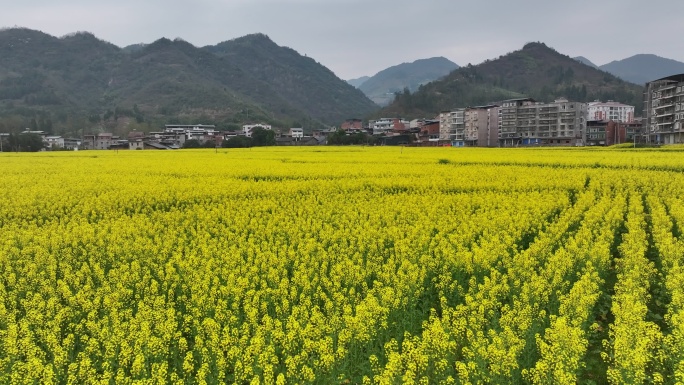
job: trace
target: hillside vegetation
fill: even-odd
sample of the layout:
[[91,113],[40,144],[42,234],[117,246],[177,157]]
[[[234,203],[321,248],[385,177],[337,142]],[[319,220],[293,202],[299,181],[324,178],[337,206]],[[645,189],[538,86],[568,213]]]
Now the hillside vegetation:
[[222,43],[216,46],[199,48],[179,39],[173,40],[162,38],[150,44],[138,44],[121,48],[101,40],[89,33],[77,33],[59,38],[34,30],[15,28],[0,31],[0,133],[26,127],[64,134],[77,134],[87,131],[109,131],[124,133],[131,129],[148,130],[157,129],[165,123],[192,123],[217,124],[219,128],[234,129],[247,122],[264,122],[284,127],[297,125],[309,128],[338,124],[344,119],[370,113],[377,107],[358,90],[348,84],[319,63],[288,48],[278,46],[265,35],[252,35]]
[[[332,124],[338,124],[346,119],[357,116],[356,114],[364,114],[377,108],[360,91],[340,79],[330,70],[309,57],[303,57],[292,49],[278,46],[264,34],[254,34],[204,48],[204,50],[214,54],[222,60],[229,63],[248,75],[254,83],[268,86],[255,91],[264,91],[272,95],[262,94],[259,99],[269,100],[267,105],[282,108],[278,103],[278,98],[287,101],[314,119]],[[249,92],[248,88],[244,90],[245,94]]]
[[417,60],[411,63],[404,63],[394,66],[388,68],[379,72],[362,83],[358,88],[367,96],[378,105],[385,106],[393,101],[395,93],[407,89],[410,91],[415,91],[422,85],[443,77],[460,66],[443,57],[435,57],[433,58]]
[[441,111],[461,107],[480,105],[518,97],[531,97],[541,101],[552,101],[557,98],[564,97],[577,101],[614,100],[637,106],[636,111],[641,111],[642,87],[622,80],[612,75],[581,63],[548,47],[542,43],[529,43],[519,50],[475,66],[471,65],[457,69],[444,78],[421,87],[414,94],[407,90],[398,94],[394,102],[374,115],[414,117],[433,116]]

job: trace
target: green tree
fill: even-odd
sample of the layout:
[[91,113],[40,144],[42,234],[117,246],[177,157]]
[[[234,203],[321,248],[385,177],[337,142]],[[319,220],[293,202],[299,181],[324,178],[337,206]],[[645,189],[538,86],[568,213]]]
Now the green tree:
[[328,141],[327,141],[329,145],[340,145],[347,144],[346,141],[346,134],[344,130],[340,129],[339,128],[336,132],[330,135],[329,134]]
[[271,146],[276,144],[275,138],[275,134],[272,130],[268,130],[260,127],[257,127],[252,130],[252,144],[255,146]]
[[[22,134],[24,133],[16,135],[10,134],[7,141],[12,151],[25,152],[35,152],[39,151],[44,148],[44,144],[42,140],[41,136],[34,134]],[[3,143],[3,151],[5,149]]]
[[351,135],[347,135],[344,131],[340,129],[328,137],[328,145],[346,145],[373,144],[376,142],[376,138],[363,132],[357,133]]

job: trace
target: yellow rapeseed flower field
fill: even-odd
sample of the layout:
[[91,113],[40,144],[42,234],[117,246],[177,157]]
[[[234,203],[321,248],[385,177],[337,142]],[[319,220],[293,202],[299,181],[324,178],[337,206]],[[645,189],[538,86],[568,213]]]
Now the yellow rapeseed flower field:
[[680,149],[478,149],[371,147],[313,147],[162,151],[90,151],[0,155],[0,384],[331,384],[468,384],[683,383],[684,377],[684,152]]

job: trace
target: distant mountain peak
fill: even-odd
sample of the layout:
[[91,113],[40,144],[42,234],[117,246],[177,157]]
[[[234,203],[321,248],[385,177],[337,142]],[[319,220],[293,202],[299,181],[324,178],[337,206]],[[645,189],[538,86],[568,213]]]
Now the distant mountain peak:
[[598,69],[599,67],[585,57],[581,56],[576,56],[578,57],[574,57],[573,59],[579,62],[594,68],[596,68]]
[[637,59],[654,59],[652,58],[659,59],[671,60],[673,59],[664,58],[664,57],[653,54],[637,54],[622,60]]
[[0,38],[12,40],[19,42],[28,43],[33,39],[50,40],[59,40],[55,37],[40,31],[31,29],[23,27],[14,27],[12,28],[6,28],[0,29]]
[[358,87],[372,100],[377,104],[381,105],[388,105],[394,98],[394,93],[403,91],[405,89],[412,91],[417,90],[420,86],[431,82],[445,76],[455,69],[460,68],[457,64],[443,57],[434,57],[425,59],[419,59],[409,63],[407,62],[384,69],[362,83]]
[[263,33],[255,33],[249,34],[244,36],[233,39],[230,41],[237,42],[247,42],[252,43],[265,44],[277,46],[277,44],[267,35]]
[[132,53],[141,51],[143,49],[149,45],[145,43],[136,43],[138,44],[133,44],[123,47],[122,50],[127,53]]
[[149,46],[162,45],[168,45],[172,44],[172,40],[168,38],[164,37],[162,37],[149,44]]
[[456,63],[454,63],[448,59],[442,56],[438,56],[436,57],[426,58],[422,59],[418,59],[412,62],[413,63],[435,62],[441,61],[442,62],[447,62],[455,64]]
[[258,32],[256,33],[248,34],[242,37],[236,39],[258,39],[272,41],[268,35],[264,33]]
[[65,40],[75,38],[84,38],[100,40],[92,33],[88,31],[79,31],[71,33],[61,36],[60,39]]
[[192,44],[180,38],[174,38],[173,40],[163,37],[159,39],[148,45],[142,45],[141,49],[149,50],[168,49],[179,49],[181,48],[186,49],[197,48]]
[[676,74],[684,73],[684,63],[671,59],[665,58],[652,54],[637,54],[625,59],[613,61],[600,67],[600,69],[619,77],[624,80],[637,84],[644,84],[647,82]]
[[541,48],[550,49],[552,49],[545,44],[546,43],[540,42],[528,42],[523,46],[522,50],[528,50]]

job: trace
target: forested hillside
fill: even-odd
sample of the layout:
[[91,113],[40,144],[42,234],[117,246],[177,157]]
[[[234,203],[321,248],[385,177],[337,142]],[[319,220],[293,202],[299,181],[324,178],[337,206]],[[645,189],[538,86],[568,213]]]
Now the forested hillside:
[[459,68],[444,78],[421,87],[417,92],[412,93],[406,90],[398,95],[392,104],[374,115],[414,117],[432,116],[440,111],[460,107],[474,106],[523,96],[535,98],[540,101],[552,101],[557,98],[564,97],[577,101],[614,100],[637,106],[636,111],[641,111],[642,97],[642,86],[626,82],[612,75],[581,63],[548,47],[542,43],[529,43],[519,50],[475,66],[471,65]]
[[34,30],[14,28],[0,31],[0,132],[14,131],[28,127],[66,135],[77,135],[84,132],[107,131],[123,134],[132,129],[147,131],[157,129],[167,123],[194,123],[215,124],[224,129],[235,129],[244,123],[264,122],[283,127],[302,126],[308,129],[338,124],[345,119],[370,113],[377,107],[360,92],[313,59],[300,55],[292,49],[278,46],[265,35],[258,34],[228,41],[212,47],[198,48],[180,39],[172,40],[162,38],[150,44],[138,44],[121,48],[99,39],[89,33],[76,33],[59,38]]

